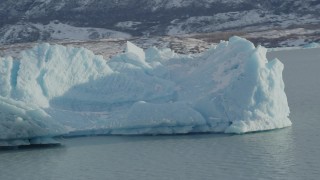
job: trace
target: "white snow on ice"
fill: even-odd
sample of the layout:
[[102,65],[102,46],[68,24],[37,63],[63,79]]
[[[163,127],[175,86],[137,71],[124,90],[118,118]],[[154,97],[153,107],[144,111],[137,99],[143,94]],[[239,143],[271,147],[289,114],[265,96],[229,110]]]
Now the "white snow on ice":
[[255,47],[250,41],[237,37],[233,37],[228,41],[222,42],[217,46],[201,54],[193,55],[179,55],[168,49],[160,50],[154,47],[145,51],[128,41],[125,52],[117,55],[108,60],[104,60],[102,56],[95,55],[87,49],[45,44],[39,44],[32,49],[21,52],[20,59],[5,57],[0,59],[0,142],[10,144],[23,144],[37,142],[50,141],[50,137],[58,135],[127,134],[162,134],[204,132],[242,133],[267,130],[290,126],[291,122],[288,118],[289,110],[282,77],[283,64],[276,59],[270,61],[266,59],[266,49],[262,47]]

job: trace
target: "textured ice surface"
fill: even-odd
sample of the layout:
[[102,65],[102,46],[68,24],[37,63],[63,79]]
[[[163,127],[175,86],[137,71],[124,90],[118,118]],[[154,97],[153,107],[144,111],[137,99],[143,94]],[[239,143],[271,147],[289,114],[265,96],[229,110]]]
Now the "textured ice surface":
[[313,42],[308,44],[303,46],[303,48],[320,48],[320,43]]
[[54,141],[50,137],[66,133],[67,132],[62,125],[58,123],[53,119],[43,110],[31,104],[27,104],[23,102],[16,101],[12,99],[8,99],[0,96],[0,146],[19,145],[40,144],[45,141],[51,143]]
[[[0,93],[2,106],[0,112],[5,118],[0,118],[0,129],[8,128],[0,134],[1,140],[34,137],[47,137],[66,133],[62,130],[66,128],[70,135],[97,134],[168,134],[175,133],[208,132],[242,133],[280,128],[290,126],[292,122],[288,118],[289,110],[282,77],[283,64],[277,59],[269,61],[266,58],[266,49],[260,46],[256,48],[250,41],[237,37],[233,37],[228,41],[224,42],[202,54],[192,55],[178,55],[169,49],[159,50],[155,48],[151,48],[145,51],[129,42],[125,52],[107,60],[95,55],[90,51],[83,48],[74,48],[57,45],[41,44],[29,50],[21,52],[21,59],[17,60],[8,57],[0,59]],[[27,124],[23,126],[16,124],[17,117],[21,117]],[[29,107],[34,107],[38,113],[30,113]],[[42,123],[39,129],[28,124],[36,125]],[[29,132],[21,135],[21,128]],[[12,107],[8,116],[8,109],[9,104]],[[24,110],[20,113],[18,106]],[[11,126],[5,124],[10,120]],[[16,125],[20,130],[16,131]]]

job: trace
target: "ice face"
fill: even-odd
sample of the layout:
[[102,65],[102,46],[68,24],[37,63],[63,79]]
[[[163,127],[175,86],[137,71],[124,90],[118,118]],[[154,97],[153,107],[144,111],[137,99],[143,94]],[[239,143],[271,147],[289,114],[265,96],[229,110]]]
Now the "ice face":
[[43,110],[31,104],[27,104],[20,101],[16,101],[12,99],[5,98],[0,96],[0,146],[15,145],[28,145],[36,142],[31,142],[37,140],[39,141],[39,137],[44,138],[50,139],[50,137],[67,133],[66,129],[62,125],[58,123],[53,119]]
[[320,47],[320,43],[313,42],[304,46],[302,47],[305,48],[319,48]]
[[129,41],[127,41],[126,52],[126,54],[132,54],[136,56],[137,56],[138,59],[143,62],[144,60],[145,62],[145,54],[144,50],[140,48],[134,44]]
[[[212,132],[241,133],[266,130],[290,126],[289,109],[282,79],[283,64],[277,59],[270,61],[266,60],[266,49],[260,46],[256,48],[250,41],[237,37],[233,37],[228,41],[222,42],[217,46],[201,54],[195,55],[179,55],[168,49],[162,50],[151,48],[145,51],[128,41],[126,52],[118,55],[109,60],[104,59],[83,48],[74,48],[57,45],[41,44],[30,50],[22,52],[19,61],[8,57],[0,59],[1,84],[0,91],[2,105],[0,111],[5,118],[0,120],[0,129],[8,126],[2,123],[15,122],[18,116],[30,123],[34,121],[43,123],[41,134],[37,128],[28,125],[19,127],[30,132],[20,136],[14,125],[5,131],[1,131],[1,139],[14,139],[32,137],[41,137],[51,136],[61,133],[60,129],[68,128],[69,134],[162,134],[200,132]],[[28,115],[26,108],[30,105],[44,114]],[[19,103],[11,103],[11,115],[7,115],[7,105],[9,101]],[[17,106],[25,108],[23,112],[18,111]]]
[[15,64],[12,58],[11,57],[3,58],[0,57],[0,75],[1,73],[0,80],[0,85],[1,83],[0,90],[0,95],[5,97],[10,95],[11,89],[11,84],[15,82],[13,82],[11,81],[11,77],[10,77],[12,69],[14,72],[13,68],[13,64]]
[[49,103],[50,99],[62,95],[72,87],[76,85],[90,81],[92,81],[111,73],[112,71],[105,63],[102,56],[96,56],[90,51],[83,48],[74,48],[59,46],[51,46],[48,44],[43,44],[35,47],[31,50],[22,52],[19,69],[17,76],[11,78],[16,78],[17,84],[13,89],[15,98],[27,102],[31,102],[42,107],[49,107]]

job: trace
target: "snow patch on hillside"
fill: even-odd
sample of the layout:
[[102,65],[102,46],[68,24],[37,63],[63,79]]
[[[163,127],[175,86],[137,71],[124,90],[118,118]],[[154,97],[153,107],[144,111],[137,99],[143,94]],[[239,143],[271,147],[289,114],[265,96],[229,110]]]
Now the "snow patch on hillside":
[[[251,31],[263,30],[267,30],[276,27],[286,28],[292,25],[299,25],[305,23],[313,24],[314,23],[316,24],[320,22],[319,18],[316,18],[309,15],[301,16],[294,14],[290,14],[276,15],[271,13],[267,11],[257,10],[251,10],[247,11],[239,11],[223,13],[218,13],[212,16],[196,16],[190,17],[186,19],[177,19],[171,22],[172,25],[168,26],[167,31],[167,35],[176,35],[192,33],[198,33],[218,31],[231,29],[238,28],[245,30],[246,28]],[[259,24],[266,24],[262,28],[258,29],[252,27],[258,26],[259,28]]]
[[41,24],[27,23],[20,23],[12,25],[7,25],[3,28],[0,29],[0,44],[9,44],[13,42],[26,42],[50,40],[84,40],[91,40],[107,38],[130,38],[131,36],[129,34],[111,30],[100,28],[81,27],[77,27],[66,24],[61,23],[58,21],[51,21],[50,23],[45,25]]
[[135,27],[139,25],[143,23],[140,22],[132,21],[125,21],[123,22],[119,22],[114,26],[116,27],[124,29],[136,30],[137,28]]
[[129,34],[115,31],[101,28],[80,27],[76,27],[65,24],[56,21],[54,22],[50,22],[50,23],[46,25],[38,24],[34,24],[34,26],[38,28],[41,31],[47,31],[51,33],[51,37],[58,40],[61,39],[87,40],[93,39],[112,38],[127,38],[131,37]]

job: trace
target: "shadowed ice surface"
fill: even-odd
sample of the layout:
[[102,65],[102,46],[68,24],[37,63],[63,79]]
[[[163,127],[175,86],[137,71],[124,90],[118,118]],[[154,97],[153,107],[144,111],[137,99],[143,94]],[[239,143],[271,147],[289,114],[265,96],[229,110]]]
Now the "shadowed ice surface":
[[12,151],[0,150],[0,179],[31,179],[35,180],[50,179],[175,179],[286,179],[294,180],[299,179],[318,179],[320,175],[320,145],[319,140],[320,112],[320,81],[318,67],[320,67],[320,49],[308,49],[306,50],[298,50],[270,52],[268,59],[277,57],[285,64],[284,77],[289,104],[291,112],[290,117],[293,123],[292,127],[280,130],[240,135],[201,134],[196,135],[170,136],[109,136],[73,138],[62,140],[63,146],[48,148],[22,149]]

